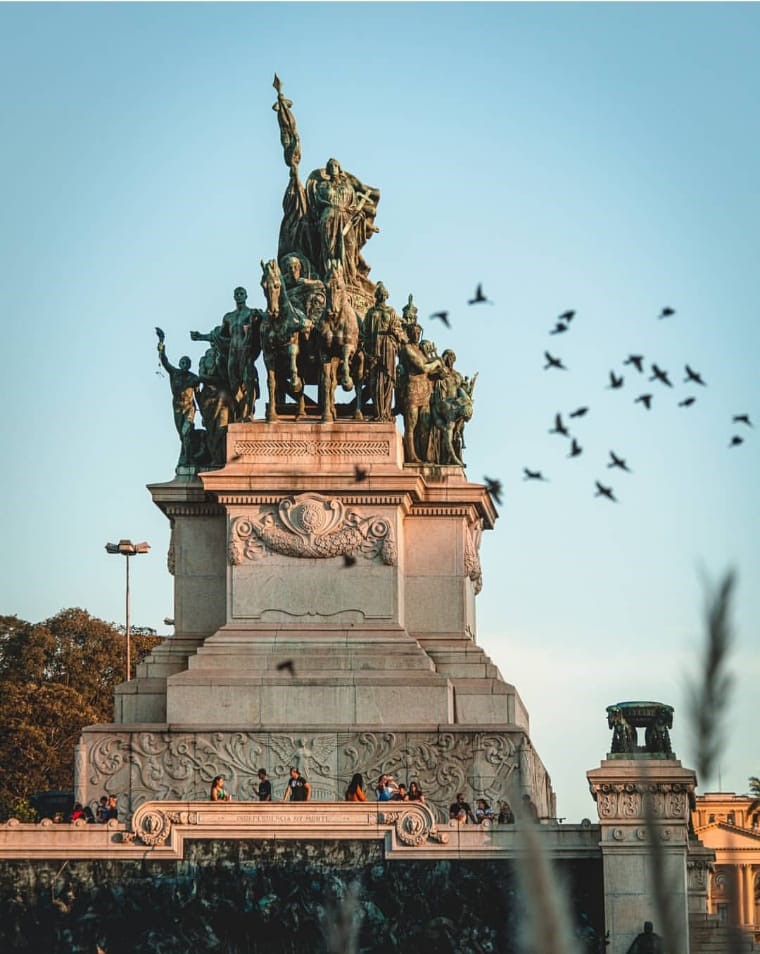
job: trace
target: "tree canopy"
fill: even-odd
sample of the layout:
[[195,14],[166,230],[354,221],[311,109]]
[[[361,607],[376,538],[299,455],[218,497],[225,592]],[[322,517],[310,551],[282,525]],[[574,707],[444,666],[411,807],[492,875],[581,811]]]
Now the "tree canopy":
[[[84,610],[71,607],[40,623],[31,623],[14,616],[0,616],[0,795],[0,819],[7,817],[14,802],[42,789],[73,789],[74,749],[84,725],[113,720],[113,699],[115,686],[124,680],[126,661],[126,642],[122,628],[91,616]],[[157,636],[132,635],[132,668],[160,641]]]

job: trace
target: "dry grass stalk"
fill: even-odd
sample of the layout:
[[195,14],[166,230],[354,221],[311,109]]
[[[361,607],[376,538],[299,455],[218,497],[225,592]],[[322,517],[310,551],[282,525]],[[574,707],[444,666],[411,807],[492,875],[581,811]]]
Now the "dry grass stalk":
[[674,883],[673,877],[668,877],[666,852],[662,842],[662,833],[656,819],[654,787],[647,771],[643,769],[641,776],[641,787],[643,791],[643,808],[648,841],[650,847],[649,859],[656,913],[655,929],[663,938],[663,949],[674,954],[686,949],[685,939],[680,937],[678,926],[680,920],[676,911],[675,900],[678,895],[678,884]]
[[[707,593],[705,606],[706,638],[700,672],[687,688],[689,721],[694,735],[695,760],[698,778],[705,784],[715,775],[724,736],[723,719],[729,704],[733,678],[726,668],[733,637],[730,619],[734,589],[736,585],[736,572],[730,569],[714,589],[706,584]],[[730,930],[727,954],[742,954],[746,949],[746,937],[738,926],[737,885],[733,876],[729,881],[729,900]]]
[[324,930],[327,954],[358,954],[359,948],[359,937],[363,912],[359,900],[361,888],[360,883],[356,881],[347,887],[344,896],[329,907],[325,914],[325,925]]
[[689,720],[694,736],[694,745],[696,768],[699,780],[705,785],[714,776],[724,734],[722,724],[723,717],[728,706],[733,679],[726,667],[733,636],[730,621],[732,597],[736,582],[735,572],[730,570],[713,590],[706,583],[707,593],[705,610],[706,622],[706,641],[703,653],[701,670],[687,688]]
[[514,812],[517,849],[516,868],[521,897],[525,908],[525,920],[522,926],[520,942],[523,954],[579,954],[565,886],[558,874],[540,837],[539,825],[525,805],[517,789],[513,786],[509,802]]

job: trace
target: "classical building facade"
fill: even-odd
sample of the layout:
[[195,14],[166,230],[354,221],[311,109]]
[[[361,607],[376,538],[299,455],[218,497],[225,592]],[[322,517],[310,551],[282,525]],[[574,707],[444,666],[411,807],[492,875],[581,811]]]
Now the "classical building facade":
[[702,843],[715,852],[714,868],[709,879],[707,900],[709,913],[718,916],[721,920],[737,922],[745,931],[753,933],[756,942],[760,941],[760,811],[749,812],[754,800],[750,797],[731,793],[707,793],[697,797],[692,819],[695,832]]

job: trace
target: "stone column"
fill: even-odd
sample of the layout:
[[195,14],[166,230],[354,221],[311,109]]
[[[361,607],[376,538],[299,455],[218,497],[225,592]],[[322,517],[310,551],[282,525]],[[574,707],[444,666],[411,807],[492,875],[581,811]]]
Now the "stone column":
[[75,746],[74,769],[74,801],[79,802],[83,805],[87,804],[88,800],[87,771],[87,745],[80,739],[79,743]]
[[688,908],[690,914],[707,915],[710,911],[710,875],[714,868],[715,852],[711,849],[705,847],[698,843],[696,845],[692,842],[689,846],[687,864],[688,886]]
[[741,886],[742,910],[741,923],[748,926],[754,925],[755,912],[754,895],[754,874],[752,864],[743,864],[741,867]]
[[682,767],[678,760],[638,753],[605,759],[599,768],[587,772],[591,793],[597,804],[601,829],[606,928],[611,936],[608,954],[625,954],[647,920],[653,922],[656,934],[663,930],[656,896],[658,882],[663,885],[675,919],[673,945],[668,954],[689,954],[687,863],[690,803],[696,783],[696,773]]

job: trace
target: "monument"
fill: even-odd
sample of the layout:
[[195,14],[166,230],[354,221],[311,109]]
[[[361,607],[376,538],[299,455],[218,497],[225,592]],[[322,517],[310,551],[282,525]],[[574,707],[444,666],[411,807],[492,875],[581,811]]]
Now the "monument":
[[[77,751],[77,799],[85,802],[105,792],[115,793],[127,819],[146,801],[207,798],[211,778],[222,773],[236,800],[255,799],[259,768],[266,768],[278,798],[294,765],[310,780],[313,800],[340,801],[351,777],[359,771],[370,789],[382,771],[419,784],[440,822],[459,790],[495,804],[518,792],[546,820],[557,814],[550,779],[530,740],[528,715],[517,691],[476,643],[475,601],[483,580],[479,559],[480,535],[494,526],[496,512],[488,489],[465,478],[462,431],[472,416],[474,380],[455,369],[456,355],[424,339],[411,293],[399,316],[383,283],[372,280],[363,250],[375,232],[381,193],[331,159],[300,181],[301,143],[291,102],[275,76],[277,118],[288,176],[275,259],[255,249],[263,300],[253,305],[243,285],[234,290],[234,307],[210,330],[192,331],[190,340],[206,344],[195,374],[188,355],[170,364],[165,333],[157,327],[159,358],[168,371],[180,451],[174,479],[148,488],[171,526],[167,568],[174,577],[174,633],[138,667],[137,678],[118,687],[114,724],[87,727]],[[265,388],[260,392],[256,361],[263,358]]]
[[[666,935],[669,954],[700,954],[689,938],[689,919],[704,915],[711,853],[688,836],[696,776],[674,757],[670,737],[673,709],[659,702],[623,702],[607,708],[611,752],[587,777],[600,822],[560,823],[549,777],[530,740],[528,715],[517,692],[477,644],[475,603],[483,582],[478,546],[497,516],[489,488],[466,479],[462,432],[472,417],[475,379],[456,370],[456,354],[425,339],[411,293],[399,315],[385,283],[372,280],[363,250],[377,228],[380,193],[332,159],[300,181],[301,144],[291,103],[275,76],[277,118],[288,176],[275,258],[255,249],[262,295],[256,306],[242,284],[233,290],[234,305],[212,329],[189,332],[204,348],[194,372],[189,354],[169,360],[164,329],[157,328],[159,360],[167,372],[179,450],[174,479],[148,486],[153,500],[169,521],[168,571],[174,576],[174,636],[158,646],[116,690],[114,723],[85,727],[76,752],[76,801],[92,805],[104,792],[118,799],[118,817],[104,824],[0,823],[0,941],[31,950],[66,948],[156,952],[166,950],[291,951],[297,938],[329,934],[329,905],[340,902],[346,921],[362,922],[362,950],[522,951],[527,896],[548,894],[540,858],[550,858],[568,892],[574,938],[587,954],[663,950]],[[422,789],[426,800],[345,802],[344,791],[360,773],[369,792],[381,774]],[[449,820],[449,806],[465,802],[477,806],[476,825]],[[312,797],[309,805],[280,801],[291,777]],[[261,769],[272,782],[274,802],[258,801]],[[208,799],[215,779],[232,798]],[[332,939],[329,950],[353,949]]]

